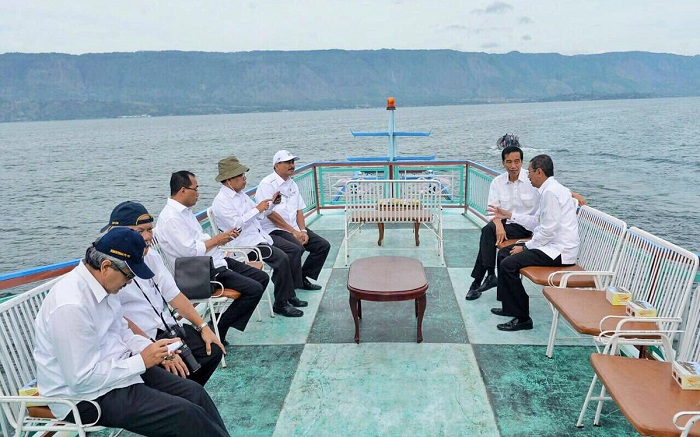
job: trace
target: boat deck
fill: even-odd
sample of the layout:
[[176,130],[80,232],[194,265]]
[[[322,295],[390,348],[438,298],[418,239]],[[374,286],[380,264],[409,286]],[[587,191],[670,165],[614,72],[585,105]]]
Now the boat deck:
[[348,270],[343,257],[343,211],[325,212],[309,226],[332,243],[331,253],[318,282],[325,287],[320,291],[298,291],[299,298],[310,301],[302,318],[269,317],[266,302],[261,303],[262,321],[251,320],[245,333],[230,330],[226,369],[219,369],[205,387],[217,404],[231,434],[235,436],[599,436],[638,435],[612,402],[605,403],[600,427],[592,426],[592,406],[583,429],[574,427],[592,375],[588,359],[594,348],[589,338],[558,341],[553,360],[544,356],[552,314],[539,288],[529,283],[534,330],[510,333],[498,331],[495,325],[508,319],[490,314],[490,307],[498,306],[495,289],[485,292],[480,299],[468,302],[463,298],[471,281],[470,270],[478,249],[479,229],[455,209],[444,212],[445,266],[435,252],[435,238],[428,230],[421,230],[421,250],[415,248],[411,226],[387,225],[384,247],[376,246],[377,226],[367,225],[353,239],[350,260],[375,255],[398,255],[419,258],[424,265],[429,285],[423,329],[424,343],[417,344],[413,302],[364,302],[360,345],[353,343],[354,328],[346,285]]

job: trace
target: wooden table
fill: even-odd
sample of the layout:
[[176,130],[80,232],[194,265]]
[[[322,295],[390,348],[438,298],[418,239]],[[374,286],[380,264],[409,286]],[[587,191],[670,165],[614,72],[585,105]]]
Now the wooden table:
[[362,316],[361,309],[361,300],[377,301],[381,302],[394,301],[415,300],[415,316],[417,320],[417,343],[422,342],[422,322],[426,306],[426,293],[428,286],[423,266],[421,262],[413,258],[394,256],[377,256],[359,259],[353,262],[349,269],[347,285],[350,294],[349,302],[355,326],[354,342],[359,343],[359,320]]

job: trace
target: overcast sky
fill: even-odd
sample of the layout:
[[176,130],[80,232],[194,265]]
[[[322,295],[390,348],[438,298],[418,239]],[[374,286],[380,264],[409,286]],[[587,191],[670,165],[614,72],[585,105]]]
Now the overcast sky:
[[700,0],[503,0],[264,0],[252,1],[228,0],[0,0],[0,52],[57,52],[73,54],[149,50],[172,50],[229,52],[258,50],[369,49],[451,49],[470,52],[505,53],[512,51],[531,53],[555,52],[569,55],[622,51],[646,51],[693,55],[700,55]]

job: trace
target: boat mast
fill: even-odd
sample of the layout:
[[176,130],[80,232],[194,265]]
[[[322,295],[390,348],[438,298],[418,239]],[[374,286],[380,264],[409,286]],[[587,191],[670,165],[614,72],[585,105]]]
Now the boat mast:
[[[413,132],[395,131],[395,120],[394,113],[396,109],[394,96],[387,98],[387,109],[390,113],[387,132],[355,132],[351,130],[351,134],[356,137],[367,136],[365,137],[382,136],[388,136],[388,154],[387,159],[392,162],[397,160],[397,149],[395,139],[396,136],[425,137],[430,136],[430,132]],[[434,157],[422,156],[417,156],[415,157],[405,157],[405,159],[417,160],[428,159],[426,160],[434,159]]]

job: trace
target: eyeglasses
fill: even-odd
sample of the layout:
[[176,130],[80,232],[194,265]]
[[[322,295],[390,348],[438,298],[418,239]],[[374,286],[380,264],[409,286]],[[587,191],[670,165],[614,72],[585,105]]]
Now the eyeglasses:
[[198,192],[198,186],[193,187],[195,188],[187,187],[182,187],[183,189],[190,190],[197,192]]
[[118,271],[123,274],[126,278],[127,281],[129,281],[135,278],[135,274],[132,272],[128,272],[128,273],[124,271],[115,265],[111,263],[110,267]]

